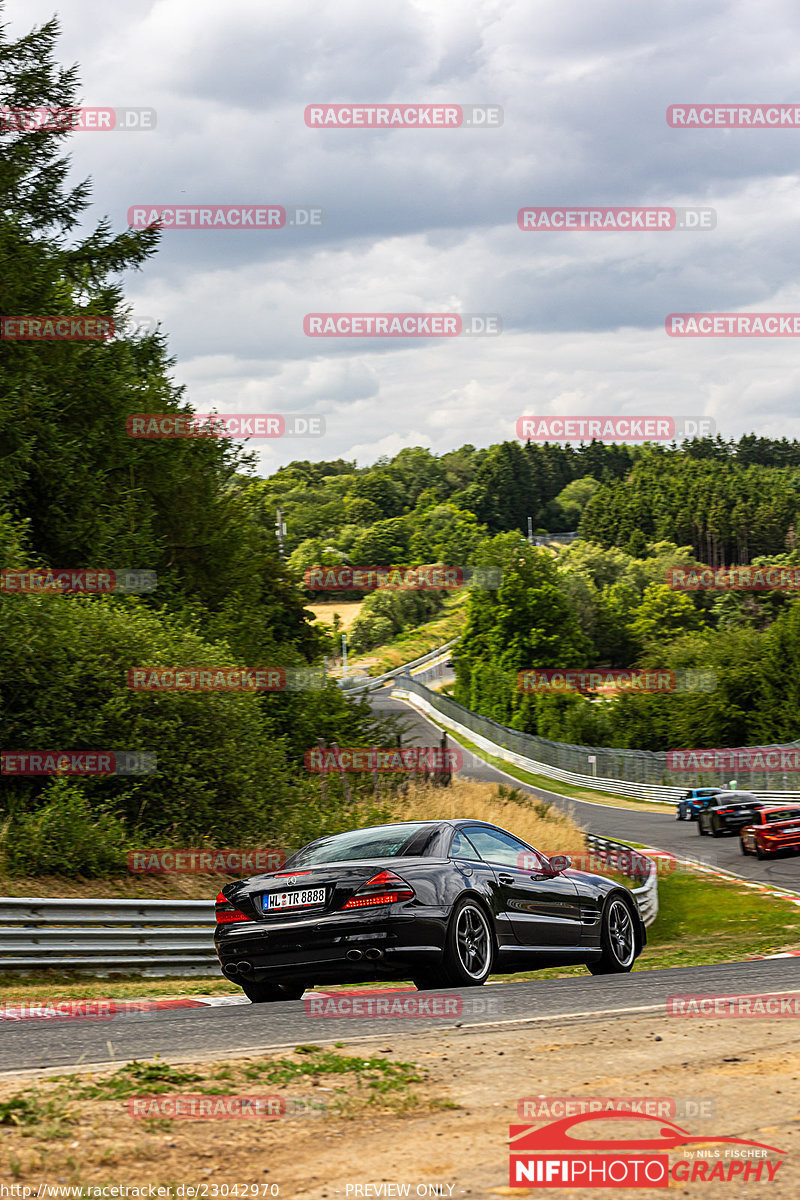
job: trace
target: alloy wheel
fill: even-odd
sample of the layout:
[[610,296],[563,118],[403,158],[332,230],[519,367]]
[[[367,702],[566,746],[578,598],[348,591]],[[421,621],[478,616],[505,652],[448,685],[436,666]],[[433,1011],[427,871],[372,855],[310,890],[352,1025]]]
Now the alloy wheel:
[[470,904],[464,907],[458,915],[455,934],[457,950],[461,966],[468,976],[478,980],[487,970],[490,963],[492,946],[490,932],[486,918],[481,910]]
[[626,966],[633,960],[635,952],[634,926],[630,911],[623,900],[613,900],[608,911],[608,931],[609,941],[614,954],[621,965]]

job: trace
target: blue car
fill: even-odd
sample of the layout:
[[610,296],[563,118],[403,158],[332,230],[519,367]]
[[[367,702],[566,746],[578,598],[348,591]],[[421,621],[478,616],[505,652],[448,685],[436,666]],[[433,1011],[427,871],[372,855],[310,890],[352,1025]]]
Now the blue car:
[[707,799],[728,789],[720,787],[703,787],[688,790],[676,803],[676,820],[697,820],[700,812],[706,805]]

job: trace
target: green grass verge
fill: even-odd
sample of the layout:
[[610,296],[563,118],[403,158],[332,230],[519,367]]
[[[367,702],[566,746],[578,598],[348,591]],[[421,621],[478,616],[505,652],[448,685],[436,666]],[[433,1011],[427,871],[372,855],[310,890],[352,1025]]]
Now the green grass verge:
[[242,995],[241,989],[220,975],[198,978],[171,976],[155,979],[118,975],[104,979],[57,971],[40,971],[24,976],[12,973],[0,975],[2,982],[2,999],[5,1004],[13,1004],[23,1000],[48,1001],[62,999],[112,999],[121,1000],[152,999],[181,996]]
[[[319,1084],[320,1078],[335,1085],[324,1090],[332,1095],[318,1105],[340,1116],[373,1110],[387,1110],[400,1113],[419,1108],[424,1103],[410,1088],[427,1081],[427,1073],[413,1062],[393,1061],[377,1055],[353,1057],[315,1046],[300,1046],[294,1047],[294,1057],[266,1058],[214,1068],[211,1064],[196,1070],[176,1069],[156,1058],[149,1062],[131,1061],[112,1073],[84,1082],[78,1075],[53,1076],[44,1081],[46,1085],[58,1085],[57,1090],[39,1085],[0,1099],[0,1127],[15,1128],[26,1134],[44,1134],[50,1140],[72,1136],[82,1117],[75,1107],[82,1102],[117,1101],[179,1091],[195,1095],[228,1096],[234,1087],[257,1085],[284,1088],[303,1083]],[[144,1118],[148,1129],[172,1128],[170,1119]],[[435,1098],[425,1103],[425,1108],[446,1106]]]

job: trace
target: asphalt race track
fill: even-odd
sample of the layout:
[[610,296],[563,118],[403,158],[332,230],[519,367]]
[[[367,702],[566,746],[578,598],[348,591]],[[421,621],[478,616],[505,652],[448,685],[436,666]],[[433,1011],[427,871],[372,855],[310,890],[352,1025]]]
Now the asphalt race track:
[[[124,1014],[110,1019],[0,1021],[1,1071],[103,1063],[149,1058],[157,1053],[170,1062],[213,1056],[221,1058],[304,1044],[361,1041],[367,1037],[377,1039],[376,1051],[395,1046],[398,1034],[440,1033],[443,1028],[552,1020],[652,1010],[662,1035],[670,1024],[663,1007],[669,995],[705,994],[800,993],[800,960],[791,958],[634,973],[630,975],[569,978],[490,985],[474,989],[453,989],[442,995],[464,998],[464,1013],[455,1017],[402,1019],[373,1017],[320,1018],[306,1013],[304,1000],[270,1004]],[[412,990],[398,996],[420,996]],[[426,992],[423,996],[433,998],[438,993]]]
[[[397,1020],[377,1016],[321,1017],[308,1011],[314,992],[301,1000],[263,1006],[224,1000],[218,1007],[125,1012],[104,1019],[40,1020],[0,1020],[0,1072],[58,1068],[146,1059],[158,1054],[170,1062],[258,1053],[307,1043],[356,1042],[374,1038],[377,1052],[398,1038]],[[591,976],[489,985],[483,988],[451,990],[441,994],[449,1004],[446,1017],[404,1017],[400,1034],[438,1033],[445,1029],[554,1021],[652,1011],[662,1034],[670,1027],[664,1006],[669,995],[704,994],[800,993],[800,957],[639,972],[618,976]],[[574,809],[577,818],[590,832],[664,849],[682,857],[693,857],[749,878],[796,890],[800,879],[800,857],[762,862],[739,854],[738,839],[700,839],[693,822],[678,822],[670,815],[578,801],[523,784],[517,786]],[[437,745],[442,731],[383,689],[369,696],[374,708],[402,716],[407,733],[405,744]],[[477,764],[464,773],[469,777],[498,783],[511,778],[490,766]],[[396,997],[435,998],[439,993],[393,992]],[[454,997],[463,1002],[463,1011],[453,1012]]]
[[[787,856],[761,862],[754,856],[742,856],[738,837],[727,836],[720,838],[700,837],[695,821],[677,821],[672,814],[615,807],[607,804],[579,801],[520,782],[489,765],[472,763],[463,773],[465,777],[493,782],[512,782],[521,789],[551,799],[557,804],[573,811],[576,819],[588,832],[660,849],[732,872],[744,878],[800,892],[800,856]],[[403,744],[438,745],[442,730],[403,702],[391,698],[389,686],[370,694],[370,703],[377,710],[402,717],[407,732]],[[448,731],[449,744],[458,745],[457,739]]]

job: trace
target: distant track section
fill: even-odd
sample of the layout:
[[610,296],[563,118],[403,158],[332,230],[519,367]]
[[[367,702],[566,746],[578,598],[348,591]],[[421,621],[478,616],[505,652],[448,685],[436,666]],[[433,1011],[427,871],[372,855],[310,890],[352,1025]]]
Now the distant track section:
[[[666,772],[665,755],[656,752],[576,745],[551,741],[507,727],[472,711],[447,696],[432,691],[412,677],[401,676],[396,679],[393,694],[439,725],[472,742],[485,752],[526,771],[580,787],[643,800],[665,803],[673,802],[691,786],[699,786],[693,775],[680,785],[667,785],[648,782],[646,776]],[[581,773],[564,765],[577,766],[579,762],[588,765],[593,757],[597,763],[616,761],[618,770],[642,778],[627,778]],[[800,800],[800,791],[780,790],[760,790],[740,780],[739,787],[767,800],[785,801]]]
[[417,669],[434,665],[439,659],[444,657],[456,643],[458,639],[452,640],[416,659],[401,665],[381,675],[365,679],[359,679],[353,683],[349,682],[347,677],[337,680],[339,684],[348,695],[365,693],[379,688],[401,676],[408,675]]

